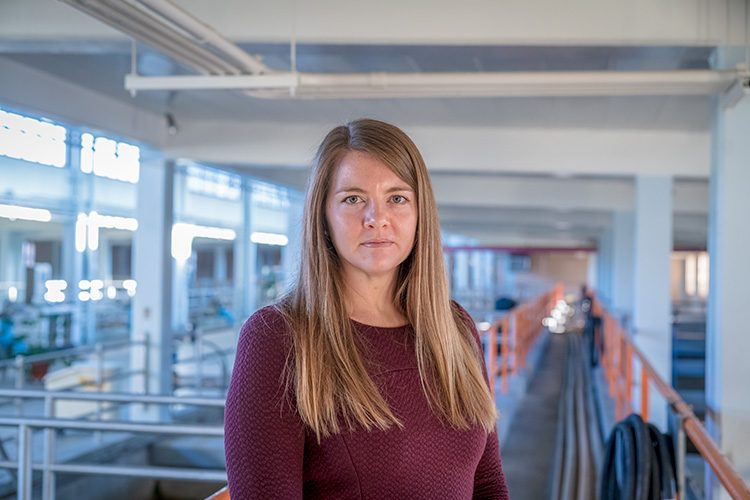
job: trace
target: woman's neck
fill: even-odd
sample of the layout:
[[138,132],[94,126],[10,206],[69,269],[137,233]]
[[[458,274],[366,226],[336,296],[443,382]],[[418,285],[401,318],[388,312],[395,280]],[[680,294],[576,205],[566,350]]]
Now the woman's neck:
[[364,324],[383,327],[395,327],[404,325],[408,322],[406,317],[399,311],[394,302],[396,279],[395,273],[393,276],[380,279],[345,279],[345,301],[348,315],[352,319]]

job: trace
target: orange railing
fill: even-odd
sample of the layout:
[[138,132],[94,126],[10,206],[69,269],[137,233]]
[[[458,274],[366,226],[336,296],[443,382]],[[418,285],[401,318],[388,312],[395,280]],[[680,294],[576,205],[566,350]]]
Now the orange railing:
[[734,500],[750,500],[750,489],[723,454],[691,409],[671,386],[662,379],[622,327],[595,297],[592,302],[594,315],[602,318],[603,339],[597,331],[595,337],[596,346],[602,354],[602,361],[605,377],[609,385],[609,395],[615,399],[617,421],[633,412],[632,396],[633,382],[633,360],[637,356],[641,367],[640,393],[641,397],[641,415],[644,420],[648,420],[649,408],[649,388],[652,384],[678,416],[685,431],[701,455],[711,468],[723,486]]
[[[517,375],[519,369],[525,367],[526,357],[529,350],[542,330],[542,320],[547,317],[557,301],[563,297],[563,285],[559,284],[541,296],[526,302],[512,309],[502,318],[493,323],[487,331],[489,346],[489,354],[488,373],[493,396],[497,375],[501,377],[501,393],[508,393],[508,374]],[[499,361],[497,350],[497,336],[501,334],[501,351]]]

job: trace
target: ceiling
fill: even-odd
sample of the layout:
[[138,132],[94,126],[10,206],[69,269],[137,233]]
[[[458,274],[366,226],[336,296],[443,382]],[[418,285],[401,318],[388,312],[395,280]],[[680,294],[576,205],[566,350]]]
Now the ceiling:
[[[94,95],[103,96],[158,117],[170,113],[179,125],[191,124],[195,127],[245,127],[248,123],[280,127],[291,126],[321,127],[362,116],[380,118],[407,128],[480,129],[504,131],[539,130],[547,134],[570,129],[583,134],[606,131],[710,134],[711,96],[657,96],[373,99],[281,100],[252,98],[236,91],[197,90],[187,91],[142,91],[132,97],[122,82],[131,69],[131,43],[115,37],[88,36],[57,38],[3,36],[0,24],[0,58],[49,75],[53,81],[66,81]],[[417,44],[309,43],[296,44],[296,70],[308,73],[372,73],[568,71],[659,71],[707,69],[714,46],[694,44],[609,45],[539,44]],[[593,246],[604,229],[610,226],[616,206],[591,208],[587,202],[559,209],[553,195],[536,205],[483,206],[467,188],[465,198],[438,199],[442,225],[447,231],[471,237],[486,245]],[[562,181],[552,165],[534,174],[512,171],[489,172],[473,168],[470,160],[452,172],[448,167],[432,173],[438,184],[450,182],[450,175],[471,173],[479,183],[506,179],[518,188],[520,198],[551,182],[586,184],[593,176],[567,173]],[[708,177],[676,173],[676,185],[685,184],[701,192],[689,213],[675,214],[675,246],[704,247],[706,242]],[[211,165],[246,173],[303,189],[308,157],[271,164],[247,155],[247,161],[228,161],[218,157],[192,158]],[[193,70],[143,45],[136,44],[136,68],[140,76],[193,75]],[[237,45],[275,70],[290,70],[290,43],[264,43],[239,41]],[[606,179],[615,189],[632,189],[634,175],[608,172],[605,168],[592,181]]]

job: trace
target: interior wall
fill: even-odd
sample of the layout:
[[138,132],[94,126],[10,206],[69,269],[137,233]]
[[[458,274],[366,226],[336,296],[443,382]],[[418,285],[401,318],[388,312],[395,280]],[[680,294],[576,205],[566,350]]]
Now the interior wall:
[[581,286],[587,283],[588,274],[589,254],[584,252],[578,252],[566,253],[556,252],[554,253],[545,253],[533,254],[531,257],[531,273],[555,283],[560,281],[564,286],[566,295],[571,294],[580,295]]

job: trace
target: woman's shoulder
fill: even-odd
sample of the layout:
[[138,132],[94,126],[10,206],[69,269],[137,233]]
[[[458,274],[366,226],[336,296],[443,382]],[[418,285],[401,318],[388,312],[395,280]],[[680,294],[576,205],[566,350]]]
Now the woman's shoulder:
[[271,305],[262,308],[253,313],[240,330],[238,348],[255,349],[259,349],[264,351],[273,350],[287,350],[291,344],[291,339],[289,323],[279,306],[275,305]]
[[257,334],[275,333],[281,329],[288,330],[288,326],[287,321],[279,305],[273,304],[259,309],[249,317],[243,326],[241,331]]

